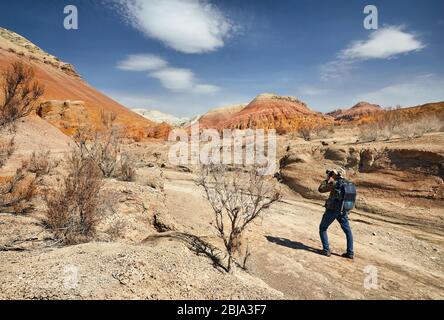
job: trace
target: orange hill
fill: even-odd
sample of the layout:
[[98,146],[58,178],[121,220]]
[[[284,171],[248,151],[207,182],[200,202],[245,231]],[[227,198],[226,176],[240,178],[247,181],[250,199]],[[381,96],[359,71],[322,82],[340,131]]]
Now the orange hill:
[[351,121],[356,120],[362,117],[367,116],[383,111],[383,110],[380,106],[375,104],[371,104],[367,102],[360,102],[349,109],[340,109],[327,113],[327,115],[332,117],[338,121]]
[[115,113],[117,117],[116,123],[126,129],[127,135],[139,139],[147,137],[162,138],[166,136],[170,129],[164,125],[160,126],[131,111],[98,91],[86,83],[75,71],[73,66],[62,62],[55,57],[45,52],[21,36],[0,27],[0,69],[4,70],[13,62],[19,60],[34,68],[37,80],[45,86],[44,100],[50,100],[40,112],[40,115],[67,134],[72,134],[79,123],[70,120],[81,117],[86,123],[91,125],[98,130],[102,129],[101,112]]
[[306,104],[293,97],[283,96],[279,96],[271,94],[262,94],[258,96],[244,108],[228,119],[218,125],[223,128],[242,129],[252,128],[253,129],[275,129],[280,133],[292,132],[309,123],[315,123],[319,125],[333,122],[331,118],[323,115],[310,109]]

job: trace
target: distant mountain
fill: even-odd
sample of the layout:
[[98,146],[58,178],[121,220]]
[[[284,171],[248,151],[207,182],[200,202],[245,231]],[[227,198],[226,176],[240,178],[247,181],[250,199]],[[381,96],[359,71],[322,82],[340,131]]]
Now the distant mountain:
[[131,110],[141,115],[147,119],[152,121],[156,123],[166,123],[173,126],[184,126],[190,122],[190,118],[184,117],[177,117],[173,115],[163,113],[157,110],[137,109],[133,109]]
[[78,119],[82,119],[82,124],[86,124],[98,130],[102,129],[101,115],[103,111],[116,114],[116,123],[124,127],[127,135],[139,139],[149,137],[162,138],[169,132],[165,126],[159,127],[159,125],[137,114],[98,91],[83,80],[77,73],[72,65],[64,62],[52,55],[47,53],[28,40],[18,34],[0,27],[0,70],[6,70],[13,62],[20,61],[34,69],[36,78],[45,87],[45,91],[42,101],[48,101],[39,111],[40,116],[57,127],[66,134],[71,135],[79,125]]
[[380,106],[375,104],[371,104],[367,102],[360,102],[348,109],[338,109],[333,111],[326,114],[330,116],[339,121],[341,120],[345,121],[349,121],[356,120],[362,117],[371,115],[375,113],[382,112],[383,110]]
[[246,128],[259,129],[276,129],[280,134],[297,130],[303,123],[310,122],[322,123],[329,121],[328,117],[312,110],[303,102],[294,97],[288,96],[280,96],[273,94],[260,94],[244,108],[234,114],[228,119],[220,123],[220,127],[225,128],[248,129]]

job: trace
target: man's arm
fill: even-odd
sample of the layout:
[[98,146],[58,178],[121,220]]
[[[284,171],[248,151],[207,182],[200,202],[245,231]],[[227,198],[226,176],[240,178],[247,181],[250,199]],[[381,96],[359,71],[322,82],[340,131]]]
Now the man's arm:
[[329,182],[329,180],[324,180],[319,187],[318,190],[320,193],[324,193],[331,192],[334,188],[334,182]]

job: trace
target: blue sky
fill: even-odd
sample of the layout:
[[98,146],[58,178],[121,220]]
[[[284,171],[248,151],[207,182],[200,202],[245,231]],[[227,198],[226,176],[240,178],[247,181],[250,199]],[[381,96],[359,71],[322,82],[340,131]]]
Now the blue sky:
[[[0,26],[10,29],[26,37],[45,50],[76,66],[79,73],[92,85],[128,107],[154,109],[180,116],[191,116],[219,106],[248,102],[262,92],[296,96],[316,110],[323,111],[349,107],[362,100],[387,106],[408,106],[434,101],[444,101],[444,0],[411,1],[391,0],[382,1],[334,0],[319,1],[199,0],[76,0],[5,1],[0,2]],[[378,7],[379,29],[367,31],[362,24],[365,17],[363,9],[368,3]],[[76,5],[79,12],[79,30],[65,30],[63,8],[70,4]]]

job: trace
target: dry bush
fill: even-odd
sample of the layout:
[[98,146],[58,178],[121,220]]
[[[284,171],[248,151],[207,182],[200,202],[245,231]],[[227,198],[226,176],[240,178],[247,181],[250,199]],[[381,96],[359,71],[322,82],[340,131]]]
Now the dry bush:
[[57,238],[66,245],[84,242],[94,235],[96,226],[99,220],[99,195],[102,185],[102,174],[96,163],[95,159],[89,156],[84,149],[77,148],[73,150],[67,158],[68,171],[68,175],[64,177],[63,183],[59,188],[48,193],[45,198],[46,208],[46,223],[48,227],[54,231]]
[[131,182],[135,180],[136,171],[134,167],[134,162],[129,155],[125,154],[124,153],[119,160],[118,164],[117,177],[123,181]]
[[33,152],[30,158],[27,162],[27,168],[28,172],[34,173],[38,176],[48,175],[50,173],[52,169],[58,165],[58,162],[51,159],[50,152],[51,151],[41,151],[37,152]]
[[[34,72],[31,67],[27,67],[21,62],[11,63],[11,66],[2,73],[2,80],[0,86],[0,90],[2,90],[0,106],[0,132],[7,130],[14,132],[16,123],[20,119],[27,116],[32,113],[36,106],[39,99],[44,94],[44,89],[34,79]],[[0,182],[0,209],[3,211],[11,211],[17,214],[22,214],[32,209],[31,201],[36,192],[36,183],[40,175],[35,173],[31,175],[28,170],[28,161],[18,169],[12,177],[3,178]],[[11,156],[14,150],[14,138],[0,142],[0,169]]]
[[312,137],[313,132],[313,128],[312,128],[309,126],[302,126],[298,131],[299,136],[303,138],[306,141],[310,141]]
[[15,149],[14,139],[12,137],[11,139],[2,141],[0,141],[0,168],[2,168],[6,163],[13,153]]
[[377,123],[372,123],[368,124],[362,125],[359,128],[359,141],[362,142],[372,142],[377,140],[378,136],[378,127]]
[[12,177],[3,178],[0,184],[0,211],[9,212],[17,214],[23,214],[28,212],[34,208],[31,201],[36,192],[36,177],[28,174],[25,163],[19,168],[18,168]]
[[40,155],[35,153],[28,159],[23,161],[20,167],[16,171],[12,177],[4,177],[0,183],[0,210],[17,214],[23,214],[31,211],[34,207],[32,201],[38,190],[44,176],[50,173],[50,172],[55,166],[50,159],[50,152],[45,152]]
[[116,118],[112,114],[106,117],[107,113],[102,112],[102,121],[104,125],[109,125],[105,131],[99,132],[94,132],[94,130],[88,127],[80,127],[74,136],[74,140],[78,148],[84,153],[88,154],[96,162],[104,177],[113,177],[117,174],[120,156],[121,154],[120,146],[121,142],[121,133],[119,129],[112,124]]
[[43,95],[44,91],[43,87],[33,79],[35,78],[33,69],[30,67],[26,67],[22,62],[15,62],[2,74],[3,80],[1,84],[2,96],[3,99],[0,103],[0,129],[15,125],[16,121],[32,113],[35,109],[39,98]]
[[387,111],[378,115],[371,122],[364,124],[359,127],[360,131],[359,137],[359,141],[364,142],[371,142],[380,139],[388,140],[396,136],[403,138],[409,138],[420,137],[427,133],[440,131],[443,125],[443,121],[434,116],[428,115],[424,115],[408,116],[397,109]]
[[444,122],[436,117],[432,116],[423,116],[413,121],[412,121],[400,126],[399,133],[402,137],[408,137],[406,138],[416,137],[420,137],[428,133],[440,131],[442,130],[443,124]]
[[314,137],[319,138],[327,138],[332,134],[334,133],[334,129],[333,125],[329,124],[319,124],[314,122],[308,121],[304,121],[300,126],[298,130],[297,131],[298,136],[302,138],[306,141],[311,141]]
[[230,170],[224,165],[216,165],[210,164],[201,168],[196,182],[198,186],[202,186],[205,192],[205,196],[212,208],[215,218],[215,222],[218,235],[222,240],[228,257],[227,267],[227,271],[231,271],[233,266],[233,262],[236,262],[235,254],[239,253],[244,232],[248,225],[258,217],[259,217],[263,210],[269,208],[271,204],[277,201],[281,198],[280,192],[262,176],[258,172],[257,168],[253,167],[246,174],[242,175],[238,172]]
[[116,172],[117,168],[120,151],[120,147],[119,138],[116,130],[110,130],[108,132],[96,135],[93,141],[93,152],[95,156],[96,161],[104,177],[113,177]]

